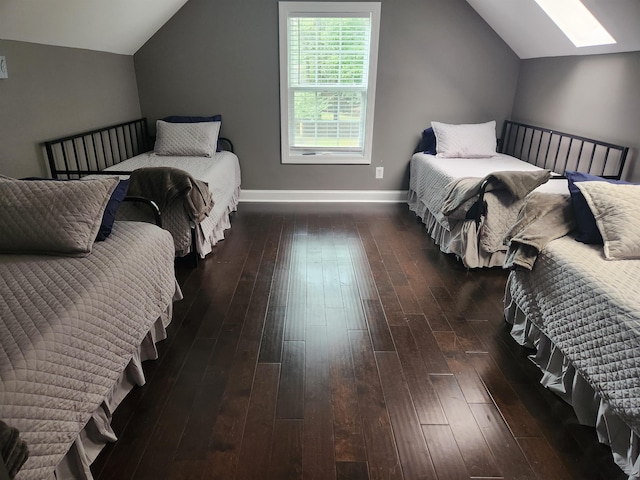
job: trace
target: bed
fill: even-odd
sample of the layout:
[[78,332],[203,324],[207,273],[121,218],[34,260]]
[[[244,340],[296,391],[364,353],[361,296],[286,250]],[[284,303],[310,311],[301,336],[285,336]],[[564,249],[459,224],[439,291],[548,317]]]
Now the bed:
[[[173,236],[176,256],[184,256],[194,251],[202,259],[210,252],[215,244],[224,238],[224,231],[231,227],[230,216],[237,208],[240,193],[241,177],[239,161],[229,140],[219,136],[221,116],[209,117],[167,117],[156,122],[156,135],[155,144],[151,145],[146,119],[140,119],[49,141],[44,144],[52,178],[77,178],[88,175],[105,174],[117,174],[126,176],[136,169],[149,167],[176,168],[186,172],[195,179],[207,183],[212,197],[212,208],[203,219],[194,220],[185,209],[182,201],[172,201],[162,207],[162,224]],[[139,220],[146,213],[137,211],[131,205],[122,209],[121,217]]]
[[637,226],[640,219],[637,209],[640,199],[640,186],[601,181],[585,181],[578,183],[580,193],[584,195],[603,240],[599,243],[585,243],[575,240],[587,231],[574,211],[575,227],[569,235],[552,238],[541,248],[531,268],[514,267],[509,274],[505,295],[505,318],[512,326],[511,334],[518,343],[536,351],[530,357],[543,373],[541,383],[572,406],[580,423],[595,427],[599,441],[610,446],[615,462],[633,480],[640,478],[640,298],[637,293],[640,282],[640,232]]
[[[410,162],[410,175],[408,206],[424,223],[427,231],[443,252],[455,254],[467,268],[502,266],[507,248],[503,241],[504,234],[514,222],[524,197],[531,191],[559,194],[568,192],[563,174],[567,170],[577,170],[609,178],[620,178],[629,148],[583,137],[511,121],[505,121],[500,142],[495,139],[495,122],[465,125],[450,125],[434,122],[432,128],[426,130]],[[506,187],[503,180],[509,181],[509,177],[523,177],[525,187],[515,192]],[[452,204],[462,186],[473,193]]]
[[133,386],[145,384],[141,361],[157,358],[155,343],[165,338],[165,329],[171,320],[173,301],[182,298],[175,278],[173,241],[169,233],[153,224],[121,221],[112,224],[107,238],[97,242],[97,231],[103,227],[105,209],[119,183],[117,178],[105,178],[67,182],[27,181],[0,178],[0,281],[0,419],[19,431],[20,438],[28,446],[29,456],[17,475],[17,479],[92,478],[89,466],[105,443],[116,439],[110,425],[111,414]]

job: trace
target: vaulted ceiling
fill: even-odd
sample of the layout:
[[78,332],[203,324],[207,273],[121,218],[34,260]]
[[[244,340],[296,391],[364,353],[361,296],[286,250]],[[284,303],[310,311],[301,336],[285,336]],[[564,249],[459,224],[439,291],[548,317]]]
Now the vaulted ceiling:
[[[0,0],[0,39],[64,46],[132,55],[185,4],[187,0]],[[632,51],[640,51],[640,0],[583,0],[584,5],[594,14],[617,41],[614,45],[576,48],[544,13],[534,0],[466,0],[522,59],[553,56],[593,54]]]
[[0,0],[0,39],[79,48],[129,55],[133,54],[185,4],[187,0]]

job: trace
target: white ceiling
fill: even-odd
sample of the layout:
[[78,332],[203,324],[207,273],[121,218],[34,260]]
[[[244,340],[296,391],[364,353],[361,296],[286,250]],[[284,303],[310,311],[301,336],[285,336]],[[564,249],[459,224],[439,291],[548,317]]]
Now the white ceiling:
[[0,0],[0,39],[79,48],[129,55],[133,54],[163,25],[185,4],[187,0]]
[[584,4],[616,40],[616,44],[593,47],[575,47],[538,5],[534,0],[466,0],[504,40],[521,59],[556,56],[597,54],[619,52],[640,51],[640,0],[581,0]]
[[[0,39],[20,41],[70,47],[132,55],[185,4],[187,0],[0,0]],[[596,47],[576,48],[544,13],[534,0],[466,0],[522,59],[553,56],[595,54],[628,51],[640,51],[640,0],[582,0],[616,40],[618,44]]]

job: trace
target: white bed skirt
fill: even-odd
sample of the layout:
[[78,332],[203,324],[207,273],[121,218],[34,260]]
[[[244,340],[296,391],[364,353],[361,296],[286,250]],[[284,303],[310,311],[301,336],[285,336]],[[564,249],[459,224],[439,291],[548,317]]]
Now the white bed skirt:
[[139,347],[105,399],[92,415],[85,427],[80,433],[61,462],[56,468],[52,478],[56,480],[93,480],[90,466],[107,443],[118,441],[111,427],[111,421],[113,413],[131,390],[136,386],[143,386],[146,381],[142,365],[142,361],[158,359],[156,343],[167,338],[166,328],[172,320],[173,308],[173,302],[183,299],[180,289],[176,281],[176,290],[172,301],[152,326]]
[[630,429],[628,425],[612,412],[610,407],[572,365],[570,361],[537,326],[533,324],[512,298],[508,283],[504,301],[506,321],[512,325],[511,335],[520,345],[535,349],[536,353],[528,357],[543,373],[541,384],[559,396],[572,407],[580,424],[595,427],[599,442],[609,446],[616,464],[629,476],[629,480],[640,480],[640,437]]
[[478,248],[478,239],[475,221],[458,221],[450,231],[442,226],[419,198],[415,191],[409,189],[407,202],[410,210],[414,212],[422,221],[425,225],[427,232],[444,253],[451,253],[458,257],[466,268],[477,268],[502,266],[506,252],[500,251],[493,253],[486,252]]

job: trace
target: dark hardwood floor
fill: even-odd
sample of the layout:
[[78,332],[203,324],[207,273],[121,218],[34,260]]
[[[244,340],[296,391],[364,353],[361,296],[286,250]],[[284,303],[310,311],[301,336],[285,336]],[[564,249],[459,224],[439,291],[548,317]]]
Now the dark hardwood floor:
[[119,440],[105,448],[91,469],[97,479],[470,479],[626,479],[613,462],[608,448],[597,442],[594,430],[579,425],[570,407],[539,385],[539,372],[526,358],[527,352],[512,340],[503,319],[502,302],[506,273],[498,269],[467,272],[455,259],[440,252],[405,205],[367,204],[242,204],[226,237],[195,270],[177,263],[177,274],[185,298],[177,303],[167,339],[159,344],[160,359],[144,363],[148,384],[133,390],[113,416],[113,426]]

